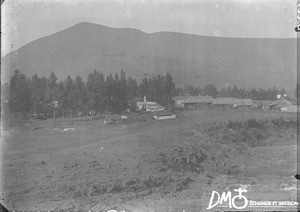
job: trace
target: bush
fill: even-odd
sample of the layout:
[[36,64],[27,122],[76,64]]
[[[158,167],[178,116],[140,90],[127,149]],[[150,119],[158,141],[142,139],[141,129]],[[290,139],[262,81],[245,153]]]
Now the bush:
[[259,129],[265,129],[265,122],[261,120],[259,121],[255,119],[257,118],[251,118],[253,119],[248,119],[246,122],[247,129],[252,129],[250,128]]
[[233,121],[229,120],[226,124],[226,128],[229,129],[236,129],[240,128],[243,124],[242,122],[238,121]]
[[271,121],[274,126],[278,128],[282,128],[280,129],[285,128],[285,129],[292,128],[296,128],[297,125],[296,120],[291,119],[287,120],[284,120],[282,117],[277,119],[272,119]]

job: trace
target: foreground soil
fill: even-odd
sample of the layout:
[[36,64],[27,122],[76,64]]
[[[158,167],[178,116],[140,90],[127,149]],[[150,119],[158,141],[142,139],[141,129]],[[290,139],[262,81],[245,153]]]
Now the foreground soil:
[[[296,172],[296,146],[296,115],[287,113],[234,110],[207,110],[178,112],[175,120],[153,121],[150,114],[127,114],[128,120],[119,120],[113,125],[104,125],[102,120],[93,120],[89,118],[63,119],[40,121],[7,121],[2,128],[2,158],[1,201],[9,210],[92,211],[124,210],[133,212],[144,211],[206,211],[212,191],[232,191],[240,187],[247,188],[247,198],[253,200],[269,201],[273,200],[286,201],[296,200],[297,185],[294,176]],[[292,210],[296,207],[266,208],[274,211]],[[257,207],[247,208],[252,211],[266,209]]]

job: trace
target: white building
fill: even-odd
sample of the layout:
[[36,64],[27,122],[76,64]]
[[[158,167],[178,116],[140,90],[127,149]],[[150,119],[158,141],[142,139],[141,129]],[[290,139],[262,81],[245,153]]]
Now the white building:
[[150,102],[146,100],[146,96],[144,96],[144,101],[138,101],[137,104],[137,109],[139,110],[143,110],[143,109],[150,112],[162,111],[166,110],[166,108],[160,105],[155,102]]
[[176,117],[176,115],[174,114],[168,113],[164,113],[166,114],[158,114],[153,116],[154,119],[158,120],[162,120],[175,119]]

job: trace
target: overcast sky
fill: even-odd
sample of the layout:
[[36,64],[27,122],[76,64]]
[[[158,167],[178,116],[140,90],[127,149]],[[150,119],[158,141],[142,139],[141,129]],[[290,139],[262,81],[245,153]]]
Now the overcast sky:
[[2,25],[1,23],[2,39],[2,55],[9,53],[34,40],[59,31],[81,22],[89,22],[116,28],[132,28],[141,30],[148,33],[163,31],[168,31],[213,36],[231,37],[264,38],[295,38],[296,36],[294,29],[296,25],[296,0],[150,0],[59,0],[6,0],[1,7]]

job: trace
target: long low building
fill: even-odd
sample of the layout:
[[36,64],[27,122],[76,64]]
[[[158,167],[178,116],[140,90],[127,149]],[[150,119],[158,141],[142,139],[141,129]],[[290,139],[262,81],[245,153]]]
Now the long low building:
[[269,105],[270,109],[281,110],[281,108],[283,108],[287,107],[292,106],[292,103],[285,99],[280,99],[276,100],[270,103]]
[[233,98],[221,97],[223,98],[217,98],[213,100],[212,105],[217,106],[222,106],[220,107],[225,106],[234,106],[234,103]]
[[270,103],[273,101],[269,100],[254,100],[253,102],[256,107],[262,109],[260,110],[266,111],[270,109]]
[[166,109],[166,108],[160,105],[156,104],[152,104],[150,105],[145,105],[144,107],[146,111],[152,112],[161,111],[165,111]]
[[211,105],[213,100],[213,97],[211,96],[178,96],[173,98],[174,102],[175,100],[175,106],[178,108],[183,108],[189,106],[196,106]]
[[296,113],[298,109],[298,106],[296,105],[294,105],[289,101],[285,99],[279,99],[274,101],[269,104],[269,108],[272,110],[275,110],[285,112],[291,112]]
[[162,114],[157,114],[152,117],[157,120],[162,120],[175,119],[176,117],[176,115],[171,113],[160,113]]
[[234,107],[252,107],[253,105],[253,103],[251,99],[233,99],[234,105]]
[[190,106],[196,106],[194,107],[201,106],[207,106],[211,105],[221,107],[252,107],[253,103],[251,99],[242,99],[226,97],[214,98],[211,96],[178,96],[173,98],[175,102],[175,106],[179,108],[182,108]]

